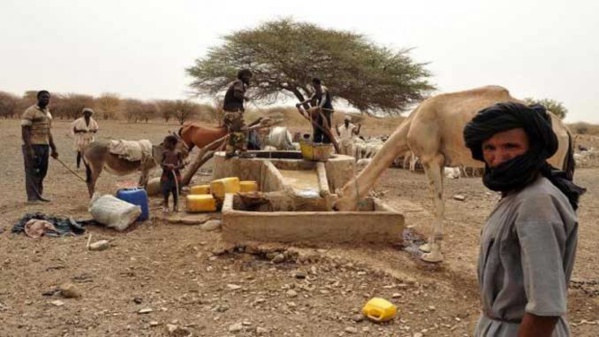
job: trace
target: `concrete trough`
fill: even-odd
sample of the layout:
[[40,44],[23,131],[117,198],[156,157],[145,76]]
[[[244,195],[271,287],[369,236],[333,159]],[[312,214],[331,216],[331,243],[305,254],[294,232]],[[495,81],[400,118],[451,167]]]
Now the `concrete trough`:
[[301,212],[291,211],[269,212],[254,212],[241,209],[238,197],[232,194],[227,194],[222,209],[222,225],[223,239],[228,242],[241,243],[252,241],[265,242],[282,242],[286,243],[297,242],[372,243],[402,243],[402,233],[405,227],[403,215],[392,209],[378,200],[366,200],[373,209],[369,211],[338,212],[326,211],[319,212],[307,211]]
[[313,162],[303,160],[300,153],[295,151],[283,151],[269,152],[255,151],[256,158],[246,159],[235,158],[225,159],[222,152],[216,153],[213,171],[213,179],[236,176],[243,180],[255,180],[268,203],[268,207],[259,209],[247,207],[239,195],[227,194],[222,206],[222,222],[223,240],[234,243],[242,243],[251,241],[268,242],[304,242],[308,243],[323,242],[346,243],[400,243],[405,225],[403,215],[377,199],[371,198],[361,201],[359,211],[345,212],[332,212],[332,204],[336,197],[333,191],[340,188],[355,175],[355,161],[353,157],[338,155],[332,155],[327,162]]

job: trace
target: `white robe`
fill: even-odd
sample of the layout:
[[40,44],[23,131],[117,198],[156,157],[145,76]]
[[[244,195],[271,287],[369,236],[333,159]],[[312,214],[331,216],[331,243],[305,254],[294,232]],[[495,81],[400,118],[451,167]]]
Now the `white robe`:
[[[87,125],[84,117],[75,120],[72,124],[71,133],[74,137],[74,149],[77,151],[81,151],[90,143],[94,141],[94,136],[98,129],[98,124],[94,119],[90,117],[89,125]],[[74,130],[85,131],[85,132],[74,133]]]

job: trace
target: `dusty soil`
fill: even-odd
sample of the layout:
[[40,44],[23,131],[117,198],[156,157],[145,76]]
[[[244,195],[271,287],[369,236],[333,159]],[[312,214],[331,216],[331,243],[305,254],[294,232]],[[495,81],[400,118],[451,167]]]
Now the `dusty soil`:
[[[413,247],[349,246],[289,247],[287,261],[275,265],[263,255],[248,254],[249,249],[224,252],[219,232],[203,232],[199,227],[168,223],[158,218],[160,200],[151,199],[152,219],[121,233],[93,225],[86,229],[95,239],[110,239],[112,247],[98,253],[85,250],[86,236],[34,239],[10,233],[13,224],[27,212],[37,211],[82,219],[89,218],[86,185],[56,161],[52,161],[45,188],[52,203],[26,206],[19,125],[17,120],[1,120],[0,125],[0,161],[5,164],[0,180],[0,293],[0,336],[182,336],[190,334],[198,336],[470,336],[480,310],[475,272],[478,238],[482,222],[499,197],[483,188],[479,178],[446,181],[447,214],[444,264],[430,265],[420,262]],[[582,169],[577,171],[576,182],[588,188],[579,209],[580,229],[578,253],[569,298],[569,318],[574,336],[599,336],[599,287],[598,254],[599,226],[598,169]],[[382,176],[374,192],[389,204],[405,211],[406,223],[416,231],[427,234],[431,221],[427,188],[423,175],[390,168]],[[149,139],[157,143],[177,125],[164,123],[132,124],[100,121],[100,138]],[[359,320],[359,309],[373,296],[387,298],[398,306],[399,316],[389,323],[379,324]],[[75,161],[71,141],[67,136],[68,122],[59,120],[54,123],[54,133],[62,160],[73,169]],[[96,189],[111,194],[121,184],[136,180],[137,176],[117,177],[104,173]],[[61,284],[72,283],[82,294],[81,298],[68,299],[53,293]],[[454,193],[466,196],[465,202],[452,199]],[[206,181],[210,176],[198,175],[196,181]]]

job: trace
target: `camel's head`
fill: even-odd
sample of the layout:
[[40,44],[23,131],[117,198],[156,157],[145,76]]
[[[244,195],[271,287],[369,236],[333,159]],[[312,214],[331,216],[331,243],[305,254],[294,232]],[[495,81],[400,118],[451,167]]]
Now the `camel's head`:
[[336,190],[337,200],[333,202],[333,210],[338,211],[353,211],[357,210],[357,197],[355,189],[350,188],[350,182],[344,186],[341,190]]

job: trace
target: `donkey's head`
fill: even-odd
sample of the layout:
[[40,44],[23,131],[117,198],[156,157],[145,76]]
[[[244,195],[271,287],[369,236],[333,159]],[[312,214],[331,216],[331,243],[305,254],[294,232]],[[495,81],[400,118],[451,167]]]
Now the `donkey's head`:
[[[188,163],[187,159],[190,151],[188,146],[178,134],[174,132],[169,132],[169,138],[176,139],[175,147],[174,150],[179,153],[180,153],[185,165]],[[158,145],[153,147],[152,151],[152,155],[157,161],[161,160],[163,153],[165,149],[165,144],[163,142]]]
[[184,140],[175,132],[171,132],[169,133],[177,139],[176,147],[175,145],[175,150],[180,153],[184,159],[188,157],[190,150],[190,148]]

